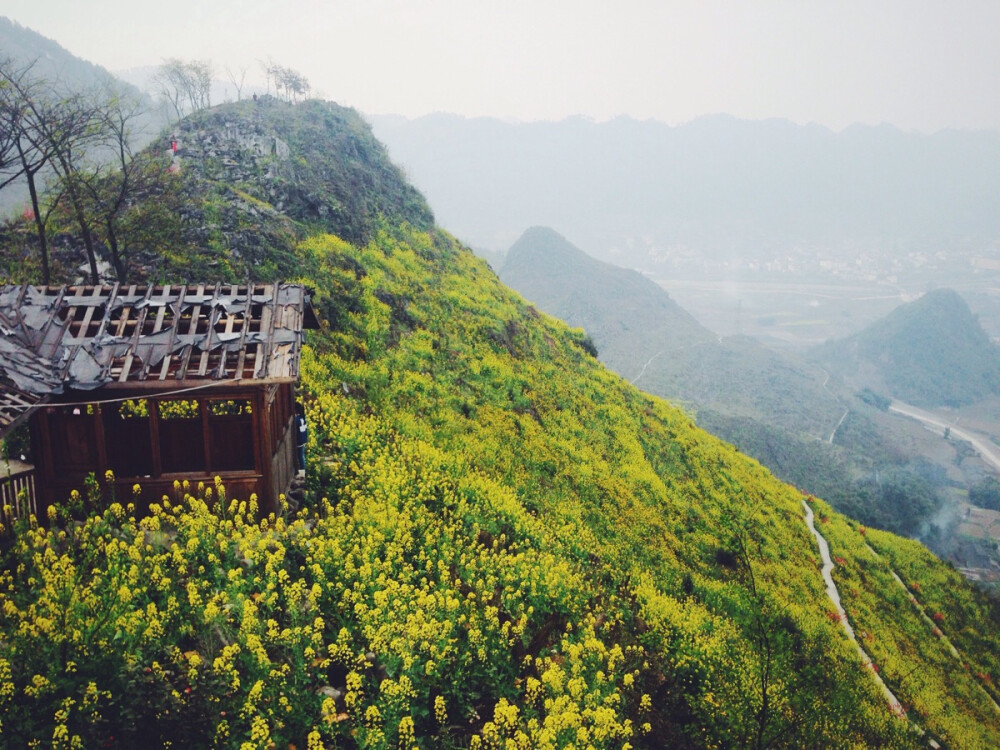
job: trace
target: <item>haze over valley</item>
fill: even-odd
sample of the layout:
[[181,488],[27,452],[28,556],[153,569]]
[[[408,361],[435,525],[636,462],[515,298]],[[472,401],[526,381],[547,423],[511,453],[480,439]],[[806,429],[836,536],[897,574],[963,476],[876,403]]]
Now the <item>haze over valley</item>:
[[11,0],[0,23],[0,634],[0,746],[114,747],[596,749],[869,747],[1000,748],[1000,48],[994,42],[1000,7],[987,2],[746,4],[730,0],[467,4],[445,0],[355,3],[179,2],[167,7],[106,0],[99,10],[65,0]]
[[1000,213],[1000,132],[942,131],[928,136],[887,126],[854,126],[839,132],[777,120],[754,122],[723,116],[704,117],[679,126],[623,118],[601,123],[580,118],[551,123],[518,123],[432,114],[423,118],[375,117],[373,128],[430,199],[441,221],[479,250],[503,254],[530,225],[550,226],[593,257],[645,272],[710,329],[721,335],[746,333],[780,344],[814,344],[853,332],[936,285],[957,289],[967,298],[991,336],[1000,338]]

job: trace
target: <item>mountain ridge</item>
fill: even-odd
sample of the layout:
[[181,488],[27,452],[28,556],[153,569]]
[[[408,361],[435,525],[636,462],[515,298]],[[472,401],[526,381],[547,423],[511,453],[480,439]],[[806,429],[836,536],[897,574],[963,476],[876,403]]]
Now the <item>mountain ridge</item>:
[[[657,284],[636,271],[607,264],[587,255],[553,230],[537,227],[527,230],[509,250],[499,278],[549,313],[587,329],[607,366],[636,382],[641,378],[643,388],[664,397],[698,407],[721,408],[729,412],[758,417],[762,415],[777,425],[825,438],[843,412],[839,401],[820,387],[815,375],[746,337],[719,337],[700,324]],[[790,401],[811,404],[811,413],[790,411],[781,404]],[[771,398],[776,390],[782,390],[782,399]],[[790,388],[794,395],[784,398]]]
[[495,119],[436,114],[409,121],[371,116],[375,131],[434,204],[442,224],[477,247],[497,251],[510,246],[525,227],[543,223],[572,238],[591,255],[623,265],[649,267],[648,252],[694,245],[712,257],[755,257],[763,251],[821,242],[831,254],[850,251],[857,243],[900,240],[924,247],[927,239],[981,236],[993,241],[1000,231],[996,218],[1000,153],[1000,132],[943,131],[927,136],[883,126],[855,126],[836,133],[818,125],[801,126],[781,121],[744,121],[728,116],[710,117],[675,126],[623,118],[597,123],[578,118],[554,123],[506,123]]

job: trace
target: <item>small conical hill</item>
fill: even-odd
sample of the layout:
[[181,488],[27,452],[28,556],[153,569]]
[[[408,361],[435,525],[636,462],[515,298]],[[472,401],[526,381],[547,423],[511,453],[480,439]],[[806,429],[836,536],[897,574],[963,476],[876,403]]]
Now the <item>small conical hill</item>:
[[866,387],[919,406],[963,406],[1000,392],[1000,348],[991,342],[962,297],[954,290],[940,289],[927,293],[917,300],[901,306],[861,332],[845,339],[829,343],[817,350],[817,357],[834,372],[841,374],[846,381],[859,388]]

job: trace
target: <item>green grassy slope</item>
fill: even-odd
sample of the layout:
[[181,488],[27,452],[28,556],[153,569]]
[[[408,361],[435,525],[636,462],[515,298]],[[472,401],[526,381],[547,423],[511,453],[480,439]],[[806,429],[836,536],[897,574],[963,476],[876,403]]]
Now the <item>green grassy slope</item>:
[[[781,672],[781,689],[769,684],[771,707],[781,706],[765,723],[764,734],[790,746],[825,735],[831,743],[879,744],[878,733],[891,730],[873,717],[885,710],[836,626],[830,629],[813,547],[801,519],[800,494],[770,478],[757,464],[696,429],[685,416],[638,392],[606,372],[581,349],[579,336],[542,316],[498,285],[484,265],[440,236],[411,236],[401,245],[387,237],[392,253],[370,247],[362,251],[331,241],[322,249],[316,240],[317,260],[337,276],[350,267],[355,307],[363,310],[366,286],[371,306],[355,320],[367,333],[365,348],[317,358],[314,376],[324,383],[320,393],[361,394],[403,434],[443,449],[468,470],[485,472],[515,491],[519,506],[544,523],[552,535],[543,548],[561,553],[585,571],[592,596],[581,614],[621,621],[612,631],[618,644],[641,644],[650,658],[646,684],[656,684],[653,746],[665,742],[752,744],[762,703],[754,686],[761,673],[761,644],[754,635],[765,622],[776,641],[770,667]],[[329,479],[317,479],[317,490],[340,482],[347,460],[336,460]],[[339,414],[352,400],[338,395],[330,409]],[[985,716],[975,717],[987,735],[998,730]],[[318,452],[336,451],[336,439]]]
[[[230,502],[219,486],[179,487],[140,520],[127,503],[151,500],[93,496],[92,504],[108,509],[80,524],[59,516],[45,529],[20,527],[4,536],[0,593],[0,740],[15,748],[35,741],[91,746],[356,747],[492,748],[761,747],[920,747],[909,721],[893,715],[839,625],[830,618],[815,543],[803,520],[802,495],[735,450],[695,427],[686,415],[611,374],[589,354],[583,334],[541,313],[503,286],[483,262],[443,232],[388,221],[363,244],[315,234],[296,246],[297,272],[316,289],[315,304],[327,327],[312,337],[303,362],[303,396],[310,419],[310,503],[296,514],[256,522],[252,503]],[[977,685],[938,666],[934,635],[912,628],[907,607],[880,578],[865,578],[850,595],[869,604],[887,631],[899,627],[916,646],[922,685],[920,722],[956,747],[1000,745],[1000,721],[973,699]],[[999,652],[995,628],[968,639],[969,659],[991,670],[988,654]],[[845,570],[860,567],[867,551],[842,543]],[[971,598],[969,622],[994,622]],[[841,517],[829,516],[842,537],[858,537]],[[904,543],[886,535],[884,555]],[[942,567],[928,558],[929,577]]]
[[[829,541],[838,566],[833,573],[849,617],[880,672],[912,717],[948,747],[990,748],[996,744],[996,725],[1000,710],[993,702],[998,695],[993,683],[997,648],[982,641],[975,627],[984,627],[983,633],[995,630],[996,607],[971,589],[954,570],[939,561],[917,543],[867,528],[828,513],[821,529]],[[940,607],[943,580],[954,589],[946,606]],[[942,635],[949,638],[959,653],[953,654]],[[894,570],[906,585],[893,578]]]
[[882,485],[862,478],[891,472],[912,490],[919,481],[904,465],[892,436],[865,417],[866,405],[843,392],[839,398],[825,385],[830,376],[809,362],[774,352],[747,336],[716,337],[676,304],[663,289],[640,273],[592,259],[551,229],[534,226],[512,246],[500,274],[503,281],[548,312],[586,330],[598,349],[601,361],[645,391],[678,402],[695,414],[699,425],[757,459],[778,476],[830,501],[839,510],[872,525],[904,534],[917,534],[936,509],[933,489],[920,487],[920,501],[899,502],[899,493],[884,491]]

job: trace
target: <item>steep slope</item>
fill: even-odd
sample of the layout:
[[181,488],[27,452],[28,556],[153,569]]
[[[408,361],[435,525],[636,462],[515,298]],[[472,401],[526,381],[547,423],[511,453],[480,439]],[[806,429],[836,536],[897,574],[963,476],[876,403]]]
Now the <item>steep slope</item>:
[[[852,730],[843,731],[868,711],[838,691],[858,677],[869,687],[864,670],[843,672],[827,649],[842,638],[838,623],[831,621],[802,514],[801,495],[774,481],[759,466],[695,428],[685,417],[609,375],[582,351],[578,336],[550,322],[501,288],[479,262],[442,238],[390,240],[391,252],[326,245],[347,257],[333,266],[365,269],[360,285],[394,304],[374,304],[368,320],[382,318],[382,337],[364,357],[320,359],[314,372],[324,382],[365,396],[405,435],[432,442],[466,467],[501,479],[551,535],[538,546],[585,565],[587,586],[597,595],[586,605],[593,617],[622,618],[615,642],[628,649],[630,626],[660,672],[655,677],[653,746],[674,743],[751,745],[756,730],[778,744],[851,744]],[[989,746],[999,720],[985,691],[956,661],[936,660],[945,647],[904,618],[904,627],[891,637],[909,645],[881,672],[908,706],[923,695],[905,681],[906,669],[923,668],[938,695],[948,694],[947,681],[958,680],[962,709],[954,715],[928,713],[924,726],[958,744]],[[773,668],[782,674],[783,687],[769,694],[767,706],[782,704],[785,720],[771,714],[754,685],[764,663],[760,649],[774,648]],[[498,531],[521,547],[530,537],[517,529],[515,508],[505,505],[513,515],[487,529],[486,544],[494,544]],[[355,481],[356,454],[350,450],[331,467],[336,484]],[[784,688],[824,693],[823,709],[815,714]],[[734,662],[719,661],[714,639],[734,625],[741,634],[724,647]],[[828,736],[818,723],[834,717],[841,727]],[[766,645],[756,639],[757,628],[766,628],[776,639]],[[816,629],[824,622],[834,625],[831,642]],[[689,658],[710,668],[689,673]],[[708,703],[726,706],[709,720]],[[338,398],[328,408],[341,415],[345,404]],[[858,743],[871,746],[881,741],[871,734]],[[755,676],[743,684],[737,675],[744,670]],[[820,662],[833,671],[823,678],[818,672]],[[962,711],[972,711],[971,723],[958,719]],[[608,591],[631,591],[622,601]],[[867,598],[883,595],[859,586]],[[873,632],[893,627],[884,621]],[[826,678],[836,673],[836,689]]]
[[[799,491],[777,481],[757,463],[695,427],[684,414],[613,375],[588,353],[584,335],[541,313],[503,286],[483,262],[445,233],[387,220],[357,243],[314,233],[294,247],[297,273],[316,288],[315,304],[327,323],[303,358],[303,398],[311,421],[308,507],[282,518],[254,519],[254,501],[230,501],[222,487],[177,484],[174,495],[152,504],[150,518],[132,519],[131,498],[103,498],[96,480],[89,500],[108,509],[78,525],[67,512],[42,530],[23,523],[5,541],[0,579],[0,732],[12,747],[61,737],[85,746],[148,744],[302,747],[917,747],[924,743],[908,721],[893,714],[830,608]],[[844,593],[849,617],[873,615],[871,633],[903,646],[881,665],[883,676],[907,705],[920,706],[920,726],[955,748],[1000,745],[1000,724],[982,679],[964,668],[929,631],[916,630],[888,594],[865,579],[869,552],[836,540],[839,564],[859,573]],[[986,653],[1000,653],[994,622],[968,587],[956,583],[983,633],[966,641],[970,662],[995,675]],[[855,527],[811,501],[845,539],[860,537]],[[943,566],[923,557],[918,575],[935,576]],[[903,542],[888,535],[878,549],[893,550]]]
[[602,362],[646,391],[698,408],[705,407],[736,415],[752,417],[825,440],[845,411],[836,398],[822,388],[822,377],[746,337],[717,337],[676,304],[660,286],[636,272],[592,259],[551,229],[537,227],[527,230],[511,248],[500,274],[502,280],[547,312],[585,330],[593,338]]
[[929,292],[916,301],[903,305],[857,334],[839,341],[830,342],[816,350],[816,357],[833,372],[838,373],[854,388],[866,387],[916,405],[925,407],[966,405],[1000,392],[1000,348],[992,343],[960,295],[952,290],[940,289]]
[[919,466],[906,465],[913,457],[902,455],[889,432],[866,416],[874,411],[845,392],[840,400],[825,385],[826,375],[821,369],[774,352],[748,337],[716,337],[678,306],[661,287],[638,273],[592,259],[551,229],[530,228],[510,250],[500,274],[503,281],[548,312],[585,329],[595,343],[601,361],[645,391],[683,404],[695,414],[699,424],[760,461],[778,476],[830,501],[837,509],[871,525],[909,535],[920,533],[941,503],[932,486],[919,476]]

